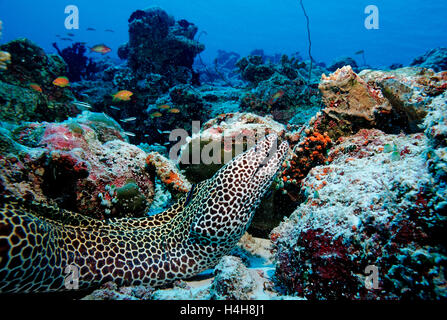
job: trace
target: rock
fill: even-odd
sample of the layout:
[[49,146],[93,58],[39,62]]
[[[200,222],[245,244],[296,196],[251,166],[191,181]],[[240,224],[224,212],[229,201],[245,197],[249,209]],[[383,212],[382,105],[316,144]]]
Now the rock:
[[144,286],[118,287],[115,283],[111,282],[107,282],[98,289],[97,289],[90,294],[80,299],[83,300],[105,301],[116,300],[150,300],[152,296],[153,290],[151,287]]
[[302,124],[308,122],[311,113],[312,115],[320,109],[321,99],[315,80],[319,78],[324,70],[320,67],[314,65],[309,80],[309,72],[310,64],[302,61],[294,57],[289,58],[287,55],[282,55],[278,62],[266,64],[263,61],[263,55],[244,57],[237,62],[242,78],[250,83],[252,90],[245,95],[241,101],[241,109],[244,111],[252,112],[262,116],[272,115],[275,120],[285,124],[290,121],[294,124]]
[[189,182],[178,169],[174,163],[165,157],[161,155],[157,152],[152,152],[147,155],[146,162],[150,169],[154,171],[154,173],[161,181],[167,187],[171,194],[176,195],[183,195],[191,190],[191,185]]
[[231,256],[224,256],[215,268],[215,278],[211,287],[212,299],[222,300],[220,299],[231,300],[249,300],[249,293],[253,291],[255,282],[252,278],[248,270],[239,258]]
[[362,127],[366,125],[371,125],[375,119],[375,113],[384,112],[391,112],[391,107],[388,102],[383,96],[381,91],[367,85],[367,83],[356,74],[350,66],[345,66],[328,76],[322,75],[319,88],[323,96],[323,101],[327,107],[323,111],[328,114],[332,114],[334,118],[343,118],[355,123]]
[[121,50],[121,57],[127,56],[130,68],[135,72],[138,78],[142,78],[146,73],[155,73],[165,75],[170,75],[170,81],[174,81],[183,80],[178,76],[184,71],[189,72],[189,77],[192,77],[192,66],[195,56],[204,50],[204,46],[193,39],[198,29],[194,24],[184,20],[176,21],[164,11],[156,6],[143,11],[139,10],[133,13],[129,20],[129,42],[126,48]]
[[322,132],[327,131],[334,141],[340,136],[354,133],[360,128],[377,128],[387,133],[412,132],[421,132],[420,125],[426,113],[425,106],[430,100],[427,95],[434,96],[443,92],[446,86],[443,74],[436,75],[419,69],[400,69],[392,71],[378,71],[364,70],[357,76],[349,66],[339,69],[328,77],[323,75],[319,86],[326,106],[323,110],[323,116],[311,123]]
[[407,68],[390,71],[380,71],[364,70],[357,76],[350,67],[343,67],[329,77],[323,76],[320,86],[326,107],[309,120],[305,126],[295,130],[289,125],[286,137],[293,149],[292,156],[285,164],[274,185],[279,192],[274,193],[275,202],[281,204],[281,210],[276,210],[286,215],[293,211],[295,207],[305,199],[301,185],[303,180],[314,167],[331,163],[332,158],[328,153],[330,149],[339,138],[349,136],[364,128],[379,128],[387,133],[414,132],[422,132],[421,124],[433,99],[432,95],[436,92],[442,92],[444,86],[443,74],[438,74],[419,68]]
[[239,69],[240,72],[243,79],[251,83],[255,86],[261,81],[269,79],[275,71],[271,65],[263,64],[262,56],[256,55],[245,57],[237,61],[236,65]]
[[438,48],[432,49],[420,56],[414,59],[410,66],[413,66],[433,69],[435,72],[446,71],[447,69],[447,47],[440,47]]
[[59,55],[47,55],[44,50],[31,41],[26,38],[15,40],[0,46],[0,50],[4,50],[11,54],[11,64],[6,72],[0,73],[0,81],[15,85],[26,85],[26,82],[39,84],[41,86],[49,89],[54,86],[52,84],[53,80],[59,76],[65,75],[67,71],[67,66]]
[[392,63],[394,64],[390,65],[389,69],[391,70],[395,70],[398,69],[403,68],[403,64],[399,63]]
[[353,58],[349,57],[340,57],[336,59],[326,68],[330,71],[333,72],[345,66],[350,66],[353,70],[358,71],[358,66],[356,62]]
[[[443,201],[436,193],[438,188],[432,184],[431,175],[427,167],[425,156],[429,141],[421,133],[406,135],[387,135],[380,131],[362,129],[356,135],[340,139],[339,143],[330,150],[331,164],[314,167],[303,181],[306,198],[291,216],[272,231],[271,235],[275,248],[277,284],[283,286],[288,294],[296,293],[309,299],[400,299],[404,298],[437,299],[447,296],[442,264],[447,260],[441,234],[446,225],[445,215],[437,208]],[[368,266],[375,266],[379,269],[378,289],[368,289],[366,279]]]
[[234,52],[228,52],[224,50],[218,50],[216,59],[216,63],[222,68],[229,69],[227,70],[232,70],[236,68],[236,64],[239,59],[240,59],[240,55],[238,53]]
[[76,99],[69,88],[63,88],[55,86],[52,82],[58,77],[66,74],[67,68],[62,58],[57,55],[47,55],[42,49],[32,42],[26,39],[19,39],[0,46],[0,50],[8,51],[11,55],[11,62],[8,66],[8,69],[0,72],[0,120],[15,123],[22,121],[61,121],[66,119],[71,116],[79,114],[80,110],[75,106],[70,103]]
[[[447,199],[447,126],[445,118],[447,110],[446,93],[434,99],[431,105],[430,111],[424,121],[425,133],[429,140],[430,147],[427,153],[427,164],[429,169],[432,174],[438,189],[436,194],[442,199]],[[445,201],[441,201],[438,205],[438,211],[446,210],[447,204]]]
[[96,218],[117,217],[144,216],[153,198],[154,192],[153,178],[145,169],[146,153],[135,146],[129,144],[118,123],[102,114],[84,112],[81,116],[58,123],[30,123],[6,129],[0,132],[2,151],[6,156],[2,157],[1,192],[19,197],[56,204],[60,207]]

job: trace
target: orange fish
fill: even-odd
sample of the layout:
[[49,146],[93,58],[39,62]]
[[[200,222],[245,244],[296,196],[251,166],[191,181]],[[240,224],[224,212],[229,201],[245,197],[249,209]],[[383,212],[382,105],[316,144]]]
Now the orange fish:
[[130,101],[133,94],[133,92],[126,90],[122,90],[116,93],[117,94],[112,95],[114,101]]
[[99,53],[103,54],[103,55],[108,53],[112,51],[111,48],[110,48],[104,44],[98,44],[100,45],[96,45],[89,49],[93,52]]
[[59,77],[53,81],[53,84],[59,87],[65,88],[64,87],[70,86],[69,79],[66,77]]
[[162,116],[162,114],[161,113],[157,111],[157,112],[152,113],[151,116],[153,118],[157,118]]
[[176,108],[172,108],[174,109],[171,109],[167,112],[175,114],[180,113],[180,110]]
[[41,93],[43,92],[42,88],[37,84],[36,83],[32,83],[28,85],[30,86],[29,87],[34,90]]
[[271,98],[269,102],[270,105],[275,103],[284,95],[284,91],[282,90],[280,90],[274,94]]
[[161,109],[170,109],[171,107],[170,106],[165,104],[166,105],[162,105],[158,107]]

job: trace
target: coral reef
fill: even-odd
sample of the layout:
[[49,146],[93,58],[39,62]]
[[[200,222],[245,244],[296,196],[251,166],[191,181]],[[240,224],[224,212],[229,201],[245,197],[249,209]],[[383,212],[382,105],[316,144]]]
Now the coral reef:
[[410,132],[417,132],[422,131],[419,127],[426,113],[425,107],[430,101],[430,96],[434,96],[444,92],[446,86],[443,74],[435,74],[426,70],[407,68],[390,71],[378,71],[364,70],[358,75],[348,66],[340,69],[328,76],[323,75],[319,87],[321,91],[326,108],[322,110],[323,114],[312,123],[321,132],[327,131],[334,141],[340,136],[354,133],[361,128],[377,128],[389,133]]
[[30,123],[19,126],[3,127],[1,134],[2,148],[1,193],[56,204],[62,208],[70,209],[89,216],[97,218],[131,216],[144,216],[153,198],[154,192],[153,180],[145,168],[146,152],[126,142],[127,139],[118,123],[104,115],[86,111],[76,118],[67,120],[61,123]]
[[311,114],[315,114],[319,109],[321,104],[321,98],[317,89],[316,79],[318,79],[325,70],[320,67],[313,67],[312,72],[311,83],[307,84],[310,65],[294,57],[289,58],[287,55],[283,55],[277,64],[273,64],[270,62],[267,64],[263,62],[262,56],[250,56],[242,58],[238,61],[237,65],[241,73],[242,79],[248,81],[253,89],[246,93],[241,102],[241,109],[261,115],[273,115],[274,119],[283,123],[287,123],[290,119],[293,124],[302,124],[307,122]]
[[176,195],[182,195],[186,193],[191,189],[191,185],[189,182],[177,168],[175,164],[171,161],[157,152],[152,152],[147,155],[146,162],[148,166],[167,188],[171,194]]
[[[310,299],[335,299],[339,298],[360,299],[391,299],[410,298],[437,299],[446,296],[443,266],[446,260],[441,231],[445,226],[446,220],[440,209],[444,198],[435,195],[437,188],[432,184],[425,157],[429,141],[421,133],[408,135],[387,135],[380,131],[362,129],[356,135],[340,139],[337,145],[329,151],[329,156],[332,160],[330,164],[313,168],[303,182],[306,199],[289,218],[272,231],[271,238],[275,244],[276,270],[276,283],[291,293],[295,292]],[[365,267],[373,265],[379,269],[379,284],[377,289],[368,290]]]
[[130,68],[134,71],[138,78],[144,78],[146,74],[154,73],[167,76],[171,84],[182,83],[190,83],[193,76],[192,68],[194,57],[204,49],[203,45],[193,39],[198,29],[194,24],[184,20],[175,21],[173,17],[168,15],[165,11],[157,7],[153,7],[145,10],[138,10],[133,13],[129,19],[129,43],[121,49],[121,57],[127,57]]
[[330,163],[333,158],[327,153],[333,145],[341,137],[352,135],[362,128],[378,128],[388,133],[413,132],[423,132],[420,127],[434,96],[429,92],[443,92],[445,85],[442,73],[438,74],[418,68],[407,68],[390,71],[378,71],[364,70],[357,76],[349,66],[339,69],[328,77],[323,75],[320,87],[326,108],[319,112],[303,127],[296,129],[288,125],[286,137],[293,148],[293,153],[286,163],[275,185],[281,194],[275,193],[276,201],[282,204],[282,213],[286,215],[292,211],[303,200],[302,179],[306,177],[311,169],[317,166]]
[[330,71],[333,72],[345,66],[349,66],[356,72],[358,72],[358,66],[356,62],[353,58],[349,57],[340,57],[336,59],[326,68]]
[[66,75],[66,71],[67,67],[62,58],[57,55],[49,55],[45,54],[44,50],[28,39],[18,39],[2,45],[0,46],[0,50],[8,51],[11,55],[11,64],[7,72],[0,73],[0,80],[14,85],[21,85],[31,83],[36,83],[48,89],[52,87],[52,81],[56,78],[60,76]]
[[446,71],[447,69],[447,48],[443,47],[432,49],[420,56],[414,59],[410,66],[414,66],[433,69],[435,72]]
[[0,73],[0,120],[16,123],[20,123],[20,121],[61,121],[66,119],[70,116],[78,115],[80,110],[72,103],[75,99],[69,88],[62,88],[54,85],[53,81],[58,77],[66,74],[66,65],[62,59],[57,55],[46,55],[42,49],[27,39],[19,39],[0,46],[0,50],[8,51],[11,55],[11,62],[6,70]]
[[53,47],[57,50],[58,54],[63,58],[68,67],[67,76],[72,81],[79,81],[82,79],[93,79],[95,75],[99,70],[95,62],[91,58],[87,58],[85,54],[87,50],[84,44],[77,42],[68,47],[61,50],[59,49],[56,43],[53,43]]

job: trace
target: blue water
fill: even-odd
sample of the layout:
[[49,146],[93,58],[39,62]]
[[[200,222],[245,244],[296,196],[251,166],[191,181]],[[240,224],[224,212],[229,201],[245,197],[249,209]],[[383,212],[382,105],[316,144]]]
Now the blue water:
[[[115,56],[117,47],[128,40],[128,19],[133,11],[157,4],[178,20],[183,18],[198,25],[199,31],[207,31],[199,38],[207,47],[202,55],[204,60],[210,61],[215,58],[217,50],[235,51],[245,56],[254,49],[262,48],[267,54],[300,52],[303,57],[307,59],[307,36],[305,19],[297,0],[167,0],[149,1],[145,0],[107,1],[77,0],[64,1],[46,0],[0,0],[0,20],[4,20],[2,43],[21,37],[28,37],[49,52],[55,52],[51,44],[58,39],[54,35],[66,36],[67,31],[75,33],[74,40],[87,41],[89,45],[104,43],[113,48]],[[414,58],[432,48],[447,45],[446,37],[447,25],[447,1],[395,0],[350,0],[346,1],[326,0],[303,0],[310,19],[312,40],[312,53],[315,60],[329,63],[335,58],[348,55],[360,60],[354,53],[363,49],[368,64],[377,67],[387,66],[396,62],[407,64]],[[66,17],[64,10],[66,5],[77,5],[80,11],[80,29],[73,31],[64,30],[64,21]],[[368,4],[375,4],[379,9],[379,30],[367,30],[364,26],[365,15],[364,10]],[[58,41],[59,46],[63,48],[71,43]],[[96,32],[85,31],[89,27],[97,28]],[[104,32],[105,29],[113,29],[115,33]]]

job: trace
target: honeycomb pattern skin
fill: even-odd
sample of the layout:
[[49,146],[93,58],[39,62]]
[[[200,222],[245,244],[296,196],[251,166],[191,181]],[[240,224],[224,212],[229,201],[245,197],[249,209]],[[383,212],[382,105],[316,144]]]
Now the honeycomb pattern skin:
[[262,197],[269,187],[276,172],[280,168],[289,147],[285,141],[277,148],[277,135],[270,135],[257,145],[234,159],[219,170],[214,177],[196,186],[168,210],[152,217],[97,220],[72,212],[36,203],[7,197],[0,199],[0,293],[54,292],[66,290],[67,266],[75,266],[79,272],[79,289],[94,287],[109,281],[122,285],[139,285],[144,284],[156,287],[181,279],[188,278],[216,265],[221,257],[229,253],[245,232]]

